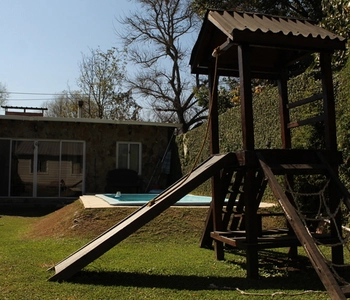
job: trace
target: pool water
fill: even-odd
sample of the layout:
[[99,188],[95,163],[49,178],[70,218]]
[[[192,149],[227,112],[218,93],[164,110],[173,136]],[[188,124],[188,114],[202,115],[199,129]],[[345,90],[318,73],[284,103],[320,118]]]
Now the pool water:
[[[148,202],[159,195],[157,194],[147,193],[149,194],[123,194],[116,196],[116,194],[96,194],[95,196],[100,198],[107,202],[111,205],[120,206],[127,206],[142,205]],[[178,201],[177,201],[175,205],[185,206],[188,205],[192,205],[205,206],[210,205],[212,198],[208,196],[200,196],[188,194],[182,198]]]

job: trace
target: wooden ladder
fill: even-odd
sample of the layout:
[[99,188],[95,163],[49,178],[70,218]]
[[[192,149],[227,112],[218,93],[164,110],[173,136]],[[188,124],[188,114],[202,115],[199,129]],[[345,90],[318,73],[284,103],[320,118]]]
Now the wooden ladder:
[[[222,219],[222,230],[230,232],[233,231],[245,231],[245,207],[244,188],[243,190],[245,172],[244,168],[237,168],[228,172],[223,172],[221,175],[222,189],[221,195]],[[207,218],[205,228],[202,235],[200,243],[200,247],[205,248],[212,248],[212,241],[211,233],[213,230],[213,210],[211,206]],[[262,198],[267,185],[267,181],[261,169],[260,171],[256,173],[255,180],[256,197],[254,202],[255,208],[253,209],[258,210]],[[226,202],[224,202],[226,194],[230,194]]]

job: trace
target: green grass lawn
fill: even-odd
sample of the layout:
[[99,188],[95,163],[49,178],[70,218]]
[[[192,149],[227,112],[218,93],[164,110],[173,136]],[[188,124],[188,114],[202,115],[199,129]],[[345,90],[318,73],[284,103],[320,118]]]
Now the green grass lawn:
[[[133,235],[102,256],[66,282],[60,283],[46,281],[54,273],[48,269],[87,242],[87,236],[39,237],[28,237],[28,233],[38,221],[46,218],[46,216],[41,217],[6,215],[0,217],[0,237],[1,241],[0,254],[0,299],[249,299],[254,296],[241,293],[256,294],[256,299],[271,299],[273,293],[282,293],[273,298],[284,298],[288,295],[302,294],[292,299],[329,299],[321,282],[305,257],[293,264],[287,261],[286,256],[283,252],[261,252],[260,280],[246,280],[245,260],[244,253],[237,251],[228,251],[225,255],[225,261],[216,261],[212,250],[198,248],[199,232],[185,229],[158,231],[161,222],[152,222],[143,230]],[[171,210],[161,218],[171,219],[174,226],[189,225],[180,219],[173,219]],[[310,293],[305,293],[306,290],[314,290]]]

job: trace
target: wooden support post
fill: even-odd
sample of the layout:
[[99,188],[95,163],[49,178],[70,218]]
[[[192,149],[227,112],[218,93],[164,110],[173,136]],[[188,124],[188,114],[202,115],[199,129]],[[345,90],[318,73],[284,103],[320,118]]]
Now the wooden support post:
[[252,95],[251,79],[250,56],[250,47],[247,45],[238,45],[238,62],[239,66],[240,88],[241,112],[242,131],[243,137],[243,150],[254,150],[254,131],[253,118]]
[[[216,73],[215,66],[213,63],[210,68],[208,77],[209,81],[209,97],[210,101],[209,105],[210,109],[209,113],[210,115],[210,149],[211,155],[219,153],[219,141],[218,118],[218,94],[217,85],[218,77]],[[223,230],[222,225],[222,204],[220,200],[221,188],[220,177],[220,173],[218,171],[211,179],[212,201],[213,227],[214,231],[219,231]],[[223,242],[215,240],[214,243],[214,247],[216,259],[223,260],[224,258]]]
[[[323,101],[325,120],[325,135],[326,149],[336,153],[337,149],[336,124],[335,117],[335,102],[332,76],[331,61],[331,53],[327,52],[322,52],[320,55],[320,61],[322,77]],[[329,187],[330,199],[330,208],[331,212],[335,212],[340,204],[340,198],[335,183],[331,182]],[[332,259],[333,263],[340,264],[344,264],[344,255],[342,246],[335,247],[332,247]],[[331,234],[334,238],[338,236],[338,232],[342,232],[341,212],[339,211],[335,219],[335,224],[331,222]],[[331,167],[334,173],[338,175],[338,163],[332,163]]]
[[[288,76],[286,70],[281,71],[281,76],[278,81],[279,99],[279,109],[280,117],[281,129],[282,149],[292,149],[291,140],[291,129],[287,126],[290,122],[290,117],[289,110],[287,106],[289,102],[288,95]],[[296,258],[298,254],[297,246],[291,246],[289,250],[289,254],[288,254],[290,258]],[[285,175],[285,186],[288,182],[293,185],[294,180],[292,175]],[[288,222],[287,225],[289,231],[289,235],[296,235]],[[294,206],[294,201],[290,198],[291,202]]]
[[290,149],[291,147],[291,133],[289,127],[288,129],[288,125],[290,122],[290,118],[289,111],[287,108],[288,100],[288,96],[287,81],[288,81],[286,72],[281,73],[281,77],[278,81],[279,97],[279,108],[281,127],[282,148],[285,149]]
[[332,76],[331,61],[331,53],[326,52],[322,52],[320,55],[320,61],[322,77],[323,101],[325,120],[325,138],[326,146],[327,150],[337,151],[336,125],[335,116],[335,104],[333,84]]
[[245,213],[245,222],[246,238],[247,248],[246,252],[247,268],[247,277],[249,278],[258,279],[258,261],[257,238],[259,233],[258,228],[259,224],[258,221],[256,199],[257,198],[255,182],[255,170],[254,166],[252,162],[256,159],[253,157],[254,153],[250,152],[246,152],[245,163],[246,169],[244,179],[244,191]]
[[[247,247],[246,253],[247,267],[247,278],[258,278],[258,252],[256,248],[257,240],[257,212],[255,208],[255,203],[256,196],[254,192],[255,174],[255,170],[250,166],[251,160],[249,157],[249,152],[246,153],[246,169],[244,177],[244,191],[245,213],[245,223]],[[242,44],[238,46],[238,59],[240,83],[241,111],[241,116],[243,140],[243,150],[254,150],[254,136],[253,113],[252,98],[251,77],[250,54],[250,45]]]

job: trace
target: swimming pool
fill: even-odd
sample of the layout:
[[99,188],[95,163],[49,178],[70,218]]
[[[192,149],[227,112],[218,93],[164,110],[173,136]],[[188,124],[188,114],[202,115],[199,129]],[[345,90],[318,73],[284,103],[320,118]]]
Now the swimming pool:
[[[111,205],[118,206],[139,206],[145,204],[154,198],[159,194],[154,194],[148,193],[150,194],[121,194],[120,196],[116,196],[116,194],[96,194],[95,196],[100,198],[107,202]],[[200,196],[188,194],[175,203],[175,205],[182,206],[206,206],[210,205],[212,198],[208,196]]]

